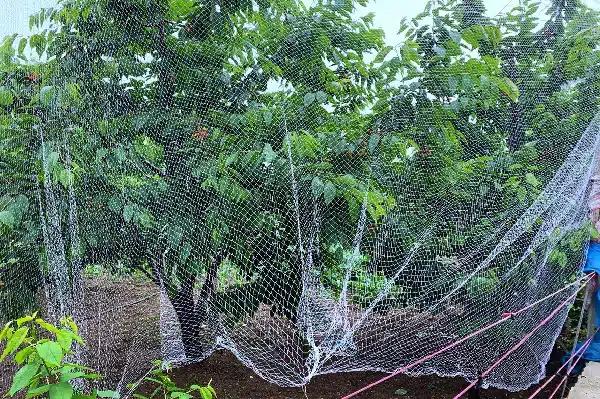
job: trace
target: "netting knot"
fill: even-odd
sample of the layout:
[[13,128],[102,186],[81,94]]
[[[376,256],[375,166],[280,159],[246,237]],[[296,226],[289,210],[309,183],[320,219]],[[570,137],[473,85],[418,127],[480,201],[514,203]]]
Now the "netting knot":
[[511,312],[506,312],[502,313],[502,318],[505,319],[509,318],[510,319],[514,319],[515,315],[515,313]]

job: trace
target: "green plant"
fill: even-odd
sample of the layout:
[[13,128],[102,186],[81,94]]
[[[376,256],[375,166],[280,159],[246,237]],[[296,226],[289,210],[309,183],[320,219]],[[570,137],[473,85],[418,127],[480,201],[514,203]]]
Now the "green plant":
[[[153,390],[148,396],[137,393],[132,394],[134,397],[140,399],[190,399],[194,398],[194,392],[197,392],[201,399],[212,399],[217,397],[216,393],[212,386],[210,381],[206,386],[192,385],[186,388],[179,387],[171,378],[168,374],[171,369],[170,363],[159,360],[153,361],[154,368],[149,372],[150,376],[144,377],[141,382],[145,382],[150,384]],[[140,384],[132,384],[129,387],[134,390]]]
[[333,255],[337,262],[334,266],[327,267],[321,274],[323,283],[333,297],[338,299],[342,290],[345,277],[349,267],[351,276],[347,287],[350,293],[350,299],[352,303],[364,306],[369,306],[372,301],[376,299],[380,292],[387,289],[386,300],[392,302],[400,298],[403,292],[403,287],[397,285],[388,277],[383,273],[379,271],[368,271],[369,256],[360,253],[355,255],[352,251],[346,250],[338,243],[331,245],[328,249],[329,255]]
[[[426,11],[401,24],[402,44],[386,47],[382,31],[374,28],[373,15],[351,18],[353,9],[366,1],[347,0],[339,7],[323,0],[308,8],[298,1],[232,1],[214,16],[208,1],[65,0],[32,16],[31,23],[39,32],[27,38],[7,37],[0,46],[0,217],[0,318],[12,318],[35,306],[34,297],[53,264],[39,244],[43,230],[37,204],[41,185],[52,184],[62,211],[69,209],[69,190],[73,190],[78,203],[79,247],[67,248],[68,240],[54,239],[68,253],[77,249],[87,274],[114,277],[137,273],[164,287],[178,314],[186,354],[193,359],[203,350],[196,339],[200,324],[194,292],[226,314],[229,323],[241,323],[265,302],[287,319],[294,319],[302,291],[296,212],[289,212],[295,197],[301,198],[298,208],[320,210],[317,267],[324,285],[337,297],[348,268],[353,267],[350,288],[353,302],[370,303],[395,273],[393,268],[367,267],[367,260],[358,259],[357,265],[327,251],[330,246],[353,247],[357,221],[365,203],[368,231],[358,244],[373,266],[385,259],[401,259],[422,243],[406,271],[418,268],[424,275],[464,282],[459,262],[432,262],[431,253],[450,259],[481,251],[482,241],[492,246],[511,220],[534,201],[598,110],[600,59],[598,30],[581,28],[598,25],[599,15],[580,2],[557,2],[548,8],[549,21],[541,27],[539,2],[528,0],[498,18],[485,15],[485,7],[472,1],[428,2]],[[466,289],[474,296],[494,289],[512,261],[498,259],[494,274],[480,273]],[[422,294],[422,283],[400,274],[389,295],[409,302]],[[567,265],[578,246],[561,247],[549,257],[550,264]],[[46,60],[32,66],[22,51],[29,46]],[[119,84],[123,76],[140,76],[147,73],[157,79]],[[294,91],[267,89],[267,82],[287,81]],[[288,188],[293,162],[297,196]],[[43,132],[45,152],[41,151],[40,136],[33,127]],[[385,245],[372,249],[385,231]],[[153,54],[151,63],[139,59],[140,54]],[[371,63],[361,56],[367,52],[377,56]],[[423,240],[422,232],[431,231],[431,239]],[[106,37],[123,38],[117,44]]]
[[5,347],[0,357],[0,363],[10,356],[20,367],[13,377],[12,385],[6,395],[11,397],[20,392],[26,392],[26,399],[46,395],[51,399],[94,399],[99,397],[106,398],[118,398],[118,393],[111,391],[99,391],[94,389],[91,393],[86,393],[81,389],[74,386],[73,381],[82,379],[95,380],[102,379],[101,375],[95,373],[93,369],[68,361],[70,355],[74,355],[73,348],[75,344],[84,345],[83,340],[78,334],[78,326],[69,318],[62,318],[58,327],[37,317],[35,313],[7,323],[0,333],[0,342],[5,342]]
[[[20,392],[26,392],[26,399],[43,396],[52,399],[75,399],[120,398],[119,393],[111,390],[91,390],[91,394],[78,386],[82,385],[73,383],[77,380],[99,380],[104,377],[92,369],[70,361],[69,356],[74,355],[73,346],[77,344],[83,346],[84,342],[79,335],[76,323],[70,318],[61,318],[58,327],[34,315],[27,316],[8,322],[0,333],[0,343],[4,343],[4,349],[0,357],[0,363],[11,357],[21,368],[14,375],[11,387],[5,396],[11,397]],[[200,399],[216,399],[216,393],[209,382],[206,386],[192,385],[186,389],[178,387],[167,374],[171,369],[170,364],[156,359],[148,376],[141,380],[157,386],[149,397],[134,392],[133,396],[139,399],[194,399],[192,392],[198,392]],[[133,392],[139,384],[129,385]]]

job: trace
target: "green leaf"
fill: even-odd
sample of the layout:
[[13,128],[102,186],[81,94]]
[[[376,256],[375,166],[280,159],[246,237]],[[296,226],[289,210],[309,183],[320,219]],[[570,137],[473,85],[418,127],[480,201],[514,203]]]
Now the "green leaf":
[[132,219],[134,215],[136,210],[136,206],[132,204],[129,204],[125,206],[123,210],[123,217],[125,221],[126,222],[130,222]]
[[263,114],[263,118],[264,122],[268,125],[271,125],[273,118],[273,114],[270,112],[266,112],[264,113]]
[[36,349],[30,346],[27,346],[21,350],[16,354],[14,358],[17,363],[17,364],[21,365],[35,350]]
[[314,176],[311,182],[311,188],[314,198],[318,198],[323,194],[325,185],[321,179],[317,176]]
[[36,349],[39,355],[46,364],[53,367],[60,365],[64,357],[63,351],[61,347],[58,343],[53,341],[48,341],[50,342],[39,343],[36,345]]
[[449,76],[448,79],[448,85],[449,91],[451,94],[455,94],[457,90],[458,86],[458,79],[454,76]]
[[19,43],[18,48],[18,54],[21,55],[22,55],[24,50],[26,46],[28,41],[27,38],[22,38]]
[[330,181],[328,181],[325,185],[323,195],[324,193],[324,199],[326,204],[328,205],[332,202],[336,195],[336,189],[334,184]]
[[35,320],[36,314],[34,314],[32,315],[26,316],[18,319],[16,320],[17,322],[17,326],[20,327],[25,323]]
[[70,173],[68,169],[62,168],[59,173],[58,178],[58,180],[64,188],[68,188],[72,183],[73,181],[73,177],[71,173]]
[[74,372],[64,373],[60,376],[60,381],[63,382],[68,382],[73,379],[81,378],[87,375],[86,374],[86,373],[79,371],[78,372]]
[[462,37],[460,32],[454,30],[450,30],[449,33],[450,38],[455,42],[455,43],[460,45]]
[[517,198],[518,198],[520,202],[524,202],[526,200],[527,196],[527,191],[524,187],[520,186],[517,189]]
[[36,319],[36,323],[46,330],[55,334],[59,333],[59,329],[53,325],[44,321],[45,320],[40,319]]
[[530,185],[537,188],[538,187],[542,184],[541,183],[532,173],[527,173],[525,177],[525,181]]
[[73,388],[70,383],[66,382],[59,382],[59,383],[51,385],[49,389],[49,399],[71,399],[73,395]]
[[68,325],[71,329],[76,335],[75,339],[81,344],[83,344],[83,342],[79,337],[79,340],[77,335],[78,333],[78,328],[77,324],[70,318],[67,318],[66,321]]
[[53,151],[48,154],[46,158],[47,165],[48,169],[48,173],[52,173],[52,172],[56,166],[59,161],[60,155],[58,152]]
[[321,91],[318,91],[315,96],[317,102],[321,104],[326,103],[328,100],[328,96],[325,92]]
[[8,341],[4,350],[0,358],[0,362],[7,356],[17,350],[27,335],[29,331],[29,327],[22,327],[16,330]]
[[213,397],[211,391],[206,387],[202,387],[199,391],[200,395],[202,399],[212,399]]
[[37,373],[41,365],[40,361],[36,362],[27,364],[17,371],[13,377],[12,385],[8,393],[9,396],[12,396],[30,384]]
[[513,102],[517,102],[519,95],[519,89],[508,77],[504,77],[504,78],[495,80],[497,83],[500,90],[504,92]]
[[191,254],[192,248],[191,244],[189,242],[185,242],[181,248],[180,250],[179,257],[180,262],[183,264]]
[[33,389],[31,389],[27,392],[26,399],[32,398],[46,393],[48,392],[51,385],[44,385]]
[[193,13],[193,11],[197,8],[195,0],[169,0],[169,9],[170,7],[169,16],[170,19],[177,19],[177,17],[184,17],[189,15]]
[[0,211],[0,225],[4,225],[10,228],[14,227],[15,221],[15,219],[12,213],[8,211]]
[[189,399],[193,398],[193,395],[191,395],[185,392],[172,392],[171,394],[171,398],[176,399],[174,398],[185,399]]
[[29,43],[31,48],[35,48],[38,55],[39,56],[41,57],[45,50],[46,46],[46,42],[47,42],[45,37],[38,34],[35,34],[30,37]]
[[315,93],[306,93],[303,100],[304,106],[308,107],[309,106],[315,102],[316,97]]
[[343,88],[343,87],[340,83],[336,81],[331,81],[333,82],[329,82],[327,85],[328,90],[334,93],[339,93]]
[[484,27],[484,31],[486,35],[486,37],[493,46],[496,47],[501,43],[502,39],[502,35],[501,31],[498,26],[494,26],[489,25]]
[[63,363],[63,366],[67,366],[72,368],[73,369],[77,369],[91,371],[93,372],[95,370],[89,367],[88,367],[73,363]]
[[555,248],[550,254],[549,259],[552,262],[559,265],[559,266],[564,267],[568,264],[568,258],[566,253],[560,250]]
[[169,244],[173,249],[177,249],[181,242],[184,234],[184,231],[182,227],[178,225],[174,224],[169,224],[167,230],[167,239]]
[[100,397],[105,398],[109,398],[118,399],[120,398],[120,394],[118,392],[109,390],[103,390],[101,391],[97,391],[97,395]]
[[473,27],[466,29],[462,31],[462,38],[465,42],[469,44],[474,48],[479,47],[479,41],[483,39],[483,29],[479,26],[473,26]]
[[490,80],[489,77],[486,75],[480,75],[480,81],[481,89],[485,89],[489,88],[490,82],[489,84]]
[[378,53],[373,62],[376,63],[380,63],[384,61],[386,57],[390,52],[393,48],[392,46],[386,46]]
[[144,209],[136,214],[135,216],[135,220],[138,224],[139,225],[143,227],[148,228],[152,227],[153,223],[154,220],[152,215],[148,210]]
[[[6,208],[6,210],[12,213],[15,219],[15,225],[18,225],[29,208],[29,201],[26,196],[21,194],[14,198],[14,199]],[[35,313],[32,318],[36,316]]]
[[8,36],[5,37],[0,48],[0,56],[4,61],[6,64],[10,63],[10,59],[14,56],[15,52],[14,47],[13,49],[14,41],[18,35],[19,34],[15,34]]
[[13,324],[13,321],[10,321],[6,323],[3,328],[0,332],[0,341],[9,333],[9,329],[12,334],[13,329],[12,331],[11,325]]
[[378,135],[380,134],[372,134],[369,138],[368,144],[369,150],[372,153],[376,150],[379,143],[380,136]]
[[14,98],[12,92],[7,88],[3,86],[0,86],[0,105],[12,105],[14,101]]
[[122,204],[121,198],[117,195],[113,195],[108,201],[108,206],[110,210],[114,212],[118,212],[121,210]]
[[73,341],[73,334],[71,331],[62,329],[56,335],[58,344],[62,347],[62,349],[66,352],[70,351]]

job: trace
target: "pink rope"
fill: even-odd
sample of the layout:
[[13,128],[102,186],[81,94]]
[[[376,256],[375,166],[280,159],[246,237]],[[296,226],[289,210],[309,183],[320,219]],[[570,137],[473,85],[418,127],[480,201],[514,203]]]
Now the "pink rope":
[[[570,364],[572,364],[571,361],[578,355],[580,355],[575,363],[576,365],[587,348],[588,348],[599,329],[597,327],[594,333],[589,339],[588,338],[585,342],[577,351],[573,353],[570,357],[551,377],[546,380],[544,384],[540,386],[537,390],[530,395],[528,399],[532,399],[539,393],[566,367]],[[559,387],[563,384],[561,383]]]
[[480,380],[488,375],[506,359],[511,354],[524,344],[527,340],[533,336],[535,332],[545,325],[557,314],[561,311],[563,307],[576,297],[580,290],[585,287],[590,280],[590,278],[573,294],[566,299],[532,330],[528,333],[515,345],[507,351],[499,358],[486,370],[481,374],[479,378],[471,383],[452,399],[457,399],[461,397],[477,384]]
[[577,360],[573,363],[571,365],[567,371],[566,375],[562,378],[560,382],[549,397],[548,399],[552,399],[554,396],[566,381],[571,372],[580,360],[584,354],[586,349],[591,345],[593,336],[595,335],[598,330],[598,328],[597,328],[593,335],[586,343],[583,348],[583,350],[579,354]]
[[341,398],[342,399],[350,399],[394,377],[399,374],[404,373],[410,369],[423,363],[447,351],[484,332],[501,324],[515,316],[520,314],[553,297],[575,285],[580,284],[584,280],[584,284],[580,287],[578,291],[589,282],[593,275],[593,273],[579,280],[569,284],[561,289],[552,293],[513,313],[504,313],[501,319],[489,324],[474,332],[469,334],[462,338],[444,347],[421,358],[374,382],[352,393]]

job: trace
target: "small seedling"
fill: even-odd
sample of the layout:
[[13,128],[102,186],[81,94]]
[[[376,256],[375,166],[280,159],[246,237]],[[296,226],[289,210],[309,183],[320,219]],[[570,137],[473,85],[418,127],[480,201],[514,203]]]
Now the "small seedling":
[[216,399],[217,395],[210,382],[205,386],[194,385],[184,388],[177,386],[174,381],[170,378],[168,374],[172,369],[170,364],[156,359],[153,363],[154,367],[150,372],[150,376],[144,378],[141,382],[148,382],[154,389],[148,397],[134,392],[133,396],[138,399],[187,399],[198,398],[194,394],[199,395],[200,399]]

